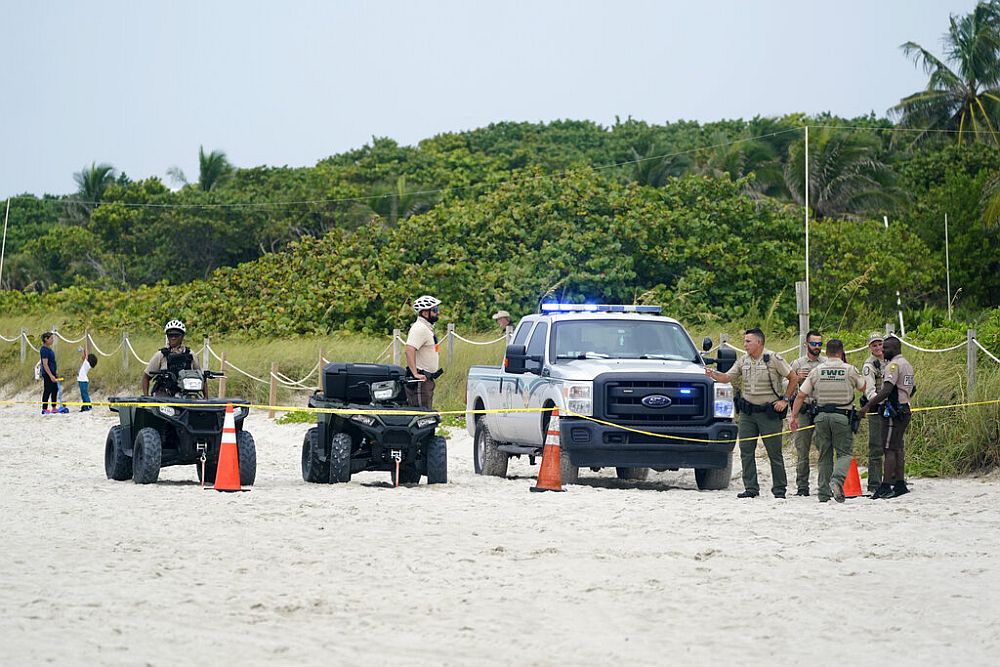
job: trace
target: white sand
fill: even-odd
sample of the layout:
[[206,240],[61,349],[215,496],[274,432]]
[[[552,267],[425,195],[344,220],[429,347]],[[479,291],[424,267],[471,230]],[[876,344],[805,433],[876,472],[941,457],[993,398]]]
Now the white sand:
[[815,498],[737,500],[738,480],[728,492],[697,492],[691,471],[655,474],[644,483],[620,483],[604,474],[562,494],[530,494],[533,471],[525,462],[512,462],[509,481],[472,475],[471,440],[454,431],[449,446],[450,485],[389,489],[387,475],[361,474],[345,486],[307,485],[300,477],[299,456],[305,425],[277,426],[256,414],[247,422],[258,443],[258,482],[251,493],[223,494],[198,489],[192,468],[166,468],[154,487],[108,481],[103,470],[103,440],[115,417],[105,409],[44,418],[27,407],[0,407],[0,665],[63,664],[612,664],[877,664],[996,664],[1000,653],[1000,479],[913,480],[913,493],[900,500],[818,504]]

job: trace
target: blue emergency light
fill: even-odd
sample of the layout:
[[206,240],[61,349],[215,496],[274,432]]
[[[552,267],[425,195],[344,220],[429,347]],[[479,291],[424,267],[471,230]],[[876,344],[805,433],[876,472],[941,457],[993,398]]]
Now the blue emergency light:
[[662,311],[661,306],[655,305],[624,305],[602,304],[574,304],[552,303],[544,303],[540,305],[542,314],[550,314],[580,312],[637,313],[659,315]]

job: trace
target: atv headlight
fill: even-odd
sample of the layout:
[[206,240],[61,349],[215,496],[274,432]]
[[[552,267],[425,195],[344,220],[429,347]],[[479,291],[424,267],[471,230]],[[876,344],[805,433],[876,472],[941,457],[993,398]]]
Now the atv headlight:
[[435,425],[439,422],[439,418],[436,416],[430,416],[417,419],[416,424],[416,428],[423,428]]
[[234,419],[240,419],[246,416],[248,412],[246,408],[240,407],[234,407],[233,413]]
[[174,417],[176,414],[176,409],[170,406],[159,406],[158,411],[163,415],[167,417]]
[[351,420],[356,422],[370,427],[376,425],[376,419],[371,416],[363,414],[355,414],[350,417]]
[[203,388],[203,381],[198,378],[184,378],[181,380],[182,386],[183,391],[201,391]]
[[734,418],[734,392],[731,384],[716,383],[714,386],[714,418]]
[[563,394],[565,399],[565,403],[568,410],[575,413],[588,416],[593,414],[593,381],[568,381],[563,383]]
[[371,384],[372,397],[374,401],[389,401],[396,395],[397,391],[396,381],[389,380],[391,381],[385,381],[375,382]]

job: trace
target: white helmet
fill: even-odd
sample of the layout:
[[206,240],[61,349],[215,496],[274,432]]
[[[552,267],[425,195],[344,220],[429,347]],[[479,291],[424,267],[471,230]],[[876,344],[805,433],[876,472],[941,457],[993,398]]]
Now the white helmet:
[[416,299],[413,304],[413,308],[415,312],[419,313],[424,310],[430,310],[438,306],[442,302],[438,299],[429,295],[423,295]]
[[171,330],[178,330],[182,332],[182,333],[186,333],[186,328],[183,322],[177,319],[174,319],[167,322],[164,328],[164,334]]

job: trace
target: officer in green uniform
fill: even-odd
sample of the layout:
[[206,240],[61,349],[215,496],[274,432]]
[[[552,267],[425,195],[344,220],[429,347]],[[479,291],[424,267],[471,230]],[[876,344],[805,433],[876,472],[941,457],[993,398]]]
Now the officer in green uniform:
[[[867,417],[868,429],[868,472],[867,489],[870,494],[874,494],[879,487],[882,477],[883,458],[882,425],[881,410],[879,406],[873,406]],[[862,374],[866,382],[865,393],[866,400],[870,402],[882,388],[885,363],[883,352],[883,335],[878,332],[872,332],[867,339],[870,355],[865,361],[862,367]]]
[[[726,374],[706,367],[706,375],[720,382],[730,382],[742,388],[742,396],[737,402],[740,412],[738,434],[744,489],[738,498],[752,498],[760,495],[755,456],[758,436],[762,438],[769,458],[772,476],[772,493],[777,498],[785,498],[787,481],[781,443],[782,420],[787,412],[790,397],[796,390],[799,380],[787,362],[778,354],[764,348],[765,336],[760,328],[746,330],[744,338],[745,353]],[[788,379],[788,396],[782,395],[782,378]]]
[[[810,409],[800,413],[799,420],[800,430],[792,435],[792,439],[796,454],[796,496],[809,496],[809,481],[810,469],[809,454],[813,439],[814,429],[802,428],[812,425],[812,418]],[[810,330],[806,335],[806,354],[799,357],[790,364],[792,371],[796,373],[801,384],[808,376],[811,371],[828,359],[822,354],[822,336],[817,330]],[[807,403],[807,408],[815,404],[811,399]]]
[[905,479],[904,435],[911,420],[911,399],[916,391],[914,367],[901,355],[901,341],[893,335],[885,340],[883,345],[886,364],[883,379],[883,385],[870,402],[863,407],[862,414],[873,412],[880,406],[882,418],[882,439],[885,457],[884,478],[872,498],[877,499],[887,499],[901,496],[909,492]]
[[[827,345],[828,359],[811,372],[796,396],[790,418],[790,427],[794,432],[800,428],[799,416],[803,406],[810,397],[815,400],[815,417],[813,421],[819,453],[818,494],[820,502],[827,502],[831,496],[838,502],[845,502],[843,487],[853,455],[853,436],[850,424],[850,418],[855,390],[863,391],[866,383],[856,369],[841,359],[845,347],[840,339],[831,339]],[[837,456],[835,468],[833,457],[835,451]]]

